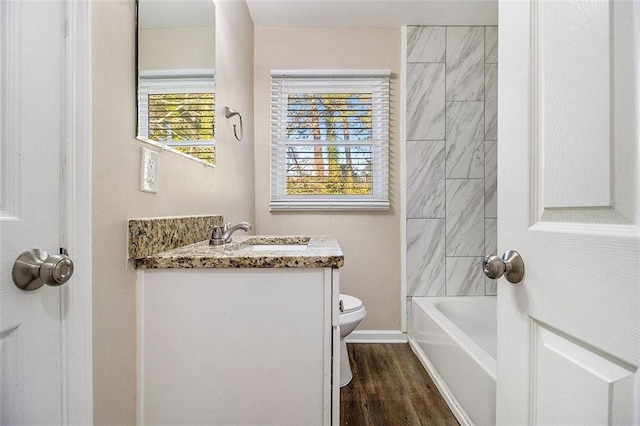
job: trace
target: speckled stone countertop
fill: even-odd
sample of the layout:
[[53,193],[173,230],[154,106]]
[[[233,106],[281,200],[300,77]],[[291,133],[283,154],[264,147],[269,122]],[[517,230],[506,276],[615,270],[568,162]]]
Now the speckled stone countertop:
[[223,226],[223,215],[200,215],[198,216],[179,216],[135,219],[129,219],[128,224],[129,232],[128,249],[129,258],[136,259],[201,241],[210,237],[214,225]]
[[[330,236],[270,236],[262,235],[258,236],[234,235],[232,243],[216,246],[210,245],[208,240],[203,241],[135,259],[136,267],[149,269],[164,268],[309,268],[342,267],[344,263],[344,256],[336,239]],[[274,250],[269,250],[265,247],[258,251],[254,246],[275,245],[291,245],[290,248],[278,248]]]

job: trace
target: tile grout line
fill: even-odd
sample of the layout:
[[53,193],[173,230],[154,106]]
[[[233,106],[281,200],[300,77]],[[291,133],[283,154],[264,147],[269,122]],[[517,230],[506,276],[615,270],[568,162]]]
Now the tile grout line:
[[447,87],[448,65],[448,27],[446,25],[444,28],[445,33],[444,54],[444,92],[445,96],[444,103],[444,165],[444,177],[443,175],[444,183],[444,242],[444,296],[448,296],[448,280],[447,257],[447,179],[447,156],[448,152],[447,124]]

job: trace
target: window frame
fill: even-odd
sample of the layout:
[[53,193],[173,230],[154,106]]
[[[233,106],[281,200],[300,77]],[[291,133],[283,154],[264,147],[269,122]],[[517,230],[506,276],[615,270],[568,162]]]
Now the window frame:
[[[390,209],[389,192],[389,137],[390,107],[389,96],[391,70],[271,70],[271,100],[270,104],[271,130],[271,184],[270,211],[331,211],[335,210],[362,211],[386,211]],[[322,146],[356,146],[371,145],[373,152],[372,161],[373,193],[369,195],[342,194],[338,195],[290,195],[286,194],[287,146]],[[372,93],[372,138],[368,140],[329,141],[325,140],[314,140],[298,141],[287,138],[287,115],[288,95],[296,93]]]
[[[211,146],[216,147],[215,129],[213,139],[199,140],[184,140],[180,141],[166,140],[158,141],[148,138],[149,129],[148,122],[149,118],[148,111],[148,95],[153,94],[205,93],[213,94],[215,100],[215,74],[213,69],[176,69],[174,70],[140,70],[138,81],[138,130],[137,134],[138,138],[148,143],[176,153],[199,162],[208,166],[215,167],[213,164],[176,149],[176,147],[194,147]],[[214,99],[213,111],[215,116],[216,107]]]

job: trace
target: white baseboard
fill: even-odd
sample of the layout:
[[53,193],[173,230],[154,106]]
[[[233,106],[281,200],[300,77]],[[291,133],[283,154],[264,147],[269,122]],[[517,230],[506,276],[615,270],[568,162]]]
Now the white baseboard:
[[346,343],[407,343],[408,339],[407,334],[399,330],[356,330],[346,337]]

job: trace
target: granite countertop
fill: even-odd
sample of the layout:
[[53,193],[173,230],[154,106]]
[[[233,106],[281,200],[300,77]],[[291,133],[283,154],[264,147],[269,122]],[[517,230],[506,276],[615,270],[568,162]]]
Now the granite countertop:
[[[234,235],[231,243],[217,246],[210,245],[208,240],[198,242],[140,257],[135,259],[136,267],[149,269],[166,268],[309,268],[342,267],[344,263],[344,256],[336,239],[330,236],[272,236],[262,235],[256,236]],[[292,245],[291,249],[281,248],[270,250],[265,246],[260,251],[254,250],[251,246],[274,245]],[[307,245],[301,249],[300,245]]]
[[128,220],[128,255],[130,259],[138,259],[158,253],[202,241],[210,237],[213,225],[222,226],[224,222],[222,215],[211,214],[213,215],[178,216],[132,219]]

